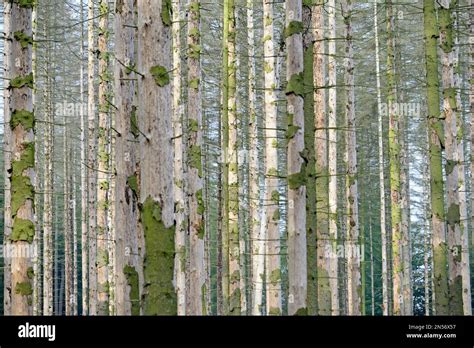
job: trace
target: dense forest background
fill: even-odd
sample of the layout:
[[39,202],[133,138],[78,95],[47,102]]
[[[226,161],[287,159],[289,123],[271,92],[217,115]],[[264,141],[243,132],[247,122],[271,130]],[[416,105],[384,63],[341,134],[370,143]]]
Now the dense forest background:
[[0,192],[2,248],[0,306],[3,314],[67,315],[421,315],[472,314],[473,225],[472,136],[474,40],[472,0],[353,1],[349,0],[4,0],[1,13],[2,41],[2,143],[0,180],[6,184]]

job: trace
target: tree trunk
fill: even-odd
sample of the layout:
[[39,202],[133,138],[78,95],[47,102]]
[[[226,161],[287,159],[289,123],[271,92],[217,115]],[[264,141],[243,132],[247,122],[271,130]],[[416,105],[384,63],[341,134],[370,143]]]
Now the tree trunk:
[[264,96],[265,128],[265,181],[266,239],[266,263],[265,267],[266,281],[265,279],[267,300],[266,307],[268,315],[281,315],[282,311],[281,290],[280,245],[280,234],[279,227],[280,213],[279,209],[280,195],[278,188],[278,164],[277,109],[275,51],[274,48],[273,4],[263,0],[264,29],[264,86],[265,92]]
[[336,86],[337,82],[336,40],[336,7],[335,0],[328,0],[328,4],[327,8],[328,14],[328,90],[328,162],[329,184],[328,192],[329,198],[329,238],[331,242],[330,257],[330,272],[329,272],[332,301],[331,315],[338,315],[340,314],[339,305],[338,268],[339,258],[337,258],[336,251],[338,240],[338,225],[337,221],[338,203],[337,196],[338,192],[337,177],[337,114],[337,90]]
[[99,83],[98,98],[99,108],[98,135],[97,168],[97,220],[96,224],[97,246],[96,264],[97,270],[97,298],[98,302],[97,315],[107,315],[109,307],[109,288],[108,277],[109,255],[107,247],[107,241],[109,233],[109,227],[107,223],[107,214],[109,207],[109,194],[110,182],[108,178],[110,154],[108,150],[109,141],[109,103],[107,99],[108,89],[108,51],[107,47],[108,27],[108,0],[101,0],[99,7],[99,28],[98,41],[99,63]]
[[138,71],[143,75],[138,84],[138,127],[140,134],[140,218],[144,236],[144,262],[143,315],[175,315],[177,311],[176,293],[173,284],[174,273],[175,235],[173,182],[173,155],[172,132],[170,71],[172,67],[171,32],[172,17],[171,10],[166,1],[148,0],[137,0],[138,18]]
[[288,145],[287,151],[288,161],[288,218],[288,276],[289,280],[288,299],[288,314],[293,315],[306,312],[307,278],[306,227],[306,173],[304,153],[304,112],[303,108],[304,102],[303,98],[304,92],[303,78],[302,1],[298,0],[286,1],[286,15],[285,32],[287,51],[287,93],[288,129],[287,133]]
[[[52,47],[49,41],[46,45],[46,78],[44,93],[45,115],[44,155],[44,191],[43,224],[43,260],[44,264],[43,269],[43,315],[50,316],[54,314],[53,291],[53,270],[54,264],[53,259],[54,255],[53,232],[53,196],[54,192],[53,185],[53,166],[54,124],[54,115],[52,107],[51,56]],[[50,24],[47,18],[44,22],[44,37],[48,37]]]
[[378,154],[379,174],[380,196],[380,228],[381,238],[382,260],[382,305],[383,315],[389,315],[388,287],[387,261],[388,263],[387,251],[386,213],[385,184],[384,166],[383,127],[383,117],[381,92],[380,69],[379,39],[378,32],[378,12],[377,1],[374,1],[374,21],[376,69],[377,91],[377,96],[378,132]]
[[31,250],[35,232],[34,221],[35,208],[34,201],[35,170],[34,163],[34,120],[32,97],[33,84],[32,63],[32,46],[30,41],[26,46],[16,34],[20,32],[30,38],[32,37],[32,5],[23,5],[19,3],[5,3],[5,23],[6,43],[5,59],[7,63],[6,78],[9,82],[5,89],[5,110],[6,118],[9,122],[5,128],[9,128],[6,134],[6,144],[10,153],[5,159],[7,174],[7,189],[10,188],[10,194],[5,196],[6,212],[6,226],[12,226],[11,230],[5,229],[5,236],[10,239],[13,255],[22,255],[11,259],[11,276],[6,277],[11,283],[6,282],[7,290],[6,296],[11,295],[11,308],[8,298],[6,302],[6,312],[15,315],[32,315],[32,281],[33,276],[30,258],[26,257]]
[[439,34],[434,0],[424,0],[424,24],[425,46],[425,56],[427,75],[427,98],[429,131],[430,177],[432,220],[433,267],[433,279],[434,309],[437,315],[447,315],[449,311],[448,276],[446,267],[447,261],[446,248],[444,200],[442,166],[442,148],[444,145],[444,126],[442,117],[440,113],[439,104],[440,97],[439,94],[438,59],[437,52],[437,38]]
[[82,315],[88,315],[88,229],[88,181],[87,177],[88,173],[87,164],[87,140],[86,117],[84,110],[85,104],[85,94],[84,90],[85,76],[83,60],[84,56],[84,0],[80,0],[80,20],[81,24],[80,43],[80,118],[81,132],[80,136],[81,142],[81,284],[82,282],[81,291]]
[[402,240],[401,228],[400,185],[400,147],[399,120],[395,76],[395,65],[394,33],[394,25],[393,6],[391,0],[386,0],[387,20],[387,84],[388,94],[387,98],[388,102],[389,126],[389,146],[390,168],[391,219],[392,229],[392,264],[393,298],[393,315],[404,315],[403,296],[403,263]]
[[189,209],[189,242],[190,248],[189,252],[190,262],[190,305],[188,314],[195,315],[201,315],[206,314],[205,287],[206,271],[204,253],[204,211],[202,169],[202,146],[203,142],[202,135],[201,85],[201,78],[200,55],[201,51],[200,28],[200,1],[194,0],[188,0],[188,7],[189,11],[188,16],[188,79],[187,84],[188,106],[188,137],[187,148],[188,156],[187,174]]
[[260,144],[258,130],[258,117],[256,107],[257,100],[256,89],[256,80],[255,33],[254,14],[255,4],[254,0],[247,0],[248,51],[249,59],[249,82],[248,86],[249,102],[249,131],[250,145],[249,182],[250,180],[249,194],[250,214],[249,219],[251,240],[252,284],[252,307],[251,311],[252,315],[261,315],[264,307],[263,300],[264,288],[263,290],[265,251],[266,227],[262,217],[263,212],[261,198],[259,168],[259,154]]
[[88,166],[88,210],[89,214],[88,225],[88,250],[89,254],[88,261],[88,282],[89,304],[88,315],[97,315],[97,254],[97,239],[96,220],[97,214],[96,210],[97,192],[97,188],[96,184],[97,180],[96,151],[96,116],[95,93],[95,70],[94,72],[95,57],[94,18],[94,0],[88,0]]

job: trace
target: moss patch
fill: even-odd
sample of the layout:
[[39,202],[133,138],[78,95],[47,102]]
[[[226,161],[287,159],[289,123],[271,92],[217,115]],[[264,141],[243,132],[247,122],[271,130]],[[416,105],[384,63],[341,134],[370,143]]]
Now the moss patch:
[[140,315],[140,308],[139,285],[139,278],[138,273],[135,268],[129,265],[126,265],[123,270],[125,276],[127,280],[127,283],[130,288],[129,297],[131,305],[131,314],[135,316]]
[[174,243],[175,235],[175,226],[166,227],[162,220],[162,213],[160,204],[149,197],[147,198],[141,207],[141,221],[144,231],[145,246],[144,269],[144,282],[143,307],[145,315],[177,315],[177,299],[173,284],[175,247]]
[[132,175],[127,178],[127,184],[137,198],[139,195],[138,180],[136,175]]
[[300,21],[291,21],[285,29],[284,36],[285,34],[285,38],[287,38],[295,34],[302,33],[304,29],[303,23]]
[[22,48],[27,48],[28,46],[33,44],[33,39],[32,37],[27,35],[22,31],[18,31],[14,33],[14,36],[15,40],[19,42]]
[[25,76],[18,76],[10,81],[10,88],[21,88],[27,86],[25,87],[33,88],[33,73],[31,73]]
[[162,0],[161,18],[164,25],[166,26],[170,26],[172,23],[172,7],[171,0]]
[[305,90],[304,83],[304,73],[302,72],[298,74],[293,74],[288,81],[285,93],[288,95],[293,93],[294,94],[299,96],[304,97]]
[[15,110],[12,112],[12,116],[10,121],[10,125],[12,129],[14,129],[20,124],[22,125],[25,131],[28,131],[33,128],[34,124],[34,113],[26,110],[20,109],[22,110]]
[[154,79],[156,84],[161,87],[163,87],[169,84],[170,82],[170,78],[168,70],[164,67],[159,65],[155,66],[150,69],[150,72]]
[[202,157],[201,146],[196,145],[192,145],[190,148],[189,153],[189,160],[190,166],[197,169],[199,177],[202,177]]
[[24,296],[29,296],[33,294],[33,290],[30,282],[19,282],[21,283],[17,283],[15,287],[15,293]]

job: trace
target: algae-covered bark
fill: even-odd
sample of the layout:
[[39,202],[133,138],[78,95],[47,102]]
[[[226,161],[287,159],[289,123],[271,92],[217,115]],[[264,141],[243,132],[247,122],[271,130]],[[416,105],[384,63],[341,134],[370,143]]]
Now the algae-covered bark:
[[439,36],[439,31],[434,0],[424,0],[423,4],[424,18],[425,53],[428,118],[429,134],[430,187],[431,191],[432,226],[433,268],[434,309],[437,315],[445,315],[449,314],[449,301],[445,225],[445,216],[444,191],[442,168],[442,149],[444,145],[444,123],[440,111],[439,105],[440,101],[439,86],[437,44],[437,39]]
[[5,25],[6,45],[5,57],[7,69],[6,78],[10,82],[6,84],[5,93],[5,118],[6,124],[5,141],[6,149],[9,154],[6,158],[7,187],[11,190],[5,197],[6,210],[6,222],[12,228],[5,235],[12,247],[12,254],[18,256],[11,259],[11,270],[5,269],[12,273],[5,279],[10,282],[6,284],[7,289],[6,312],[10,311],[8,300],[11,300],[11,315],[32,315],[32,278],[30,253],[35,233],[34,219],[35,215],[34,197],[35,171],[34,123],[35,119],[33,108],[32,41],[23,38],[32,36],[32,3],[9,2],[4,4],[5,8]]
[[391,208],[392,240],[392,266],[393,288],[393,315],[402,315],[404,310],[402,301],[403,285],[403,272],[401,218],[400,193],[401,195],[400,176],[400,144],[399,115],[395,107],[397,103],[397,95],[395,77],[395,63],[394,30],[394,24],[393,5],[391,0],[386,0],[387,22],[387,66],[386,70],[387,82],[387,97],[389,113],[389,147],[390,169],[390,186]]
[[174,248],[175,231],[173,181],[173,142],[171,102],[171,84],[162,79],[156,80],[156,67],[164,67],[167,71],[171,71],[171,30],[168,19],[169,13],[162,16],[168,9],[164,1],[137,1],[138,21],[138,63],[137,68],[143,75],[138,81],[138,102],[137,123],[139,131],[140,167],[140,219],[144,240],[144,255],[143,264],[144,284],[141,290],[143,313],[149,315],[173,315],[177,313],[177,305],[175,289],[173,285],[175,247]]

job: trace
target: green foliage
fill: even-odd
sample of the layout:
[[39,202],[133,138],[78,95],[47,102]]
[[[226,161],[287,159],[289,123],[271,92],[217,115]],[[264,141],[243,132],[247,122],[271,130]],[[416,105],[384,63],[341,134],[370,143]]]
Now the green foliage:
[[27,35],[22,31],[18,31],[14,33],[14,37],[20,44],[22,48],[27,48],[28,46],[33,44],[33,39],[32,37]]
[[33,73],[30,73],[30,74],[23,76],[18,76],[10,81],[10,88],[21,88],[27,86],[25,87],[33,88]]
[[134,267],[129,265],[126,265],[123,270],[125,276],[127,280],[127,283],[130,288],[129,297],[131,305],[131,314],[136,316],[140,315],[140,307],[139,284],[139,278],[138,273]]
[[169,84],[170,82],[170,78],[168,70],[163,66],[158,65],[153,67],[149,70],[155,80],[155,82],[158,86],[163,87]]
[[173,284],[174,273],[175,237],[175,225],[165,226],[162,220],[162,211],[159,202],[154,201],[151,197],[147,198],[140,208],[141,214],[141,221],[144,231],[145,252],[144,263],[144,280],[143,309],[145,315],[176,315],[177,309],[177,302],[176,295]]
[[285,34],[285,38],[287,38],[295,34],[298,34],[303,32],[304,28],[303,23],[300,21],[291,21],[285,29],[284,36]]

